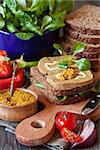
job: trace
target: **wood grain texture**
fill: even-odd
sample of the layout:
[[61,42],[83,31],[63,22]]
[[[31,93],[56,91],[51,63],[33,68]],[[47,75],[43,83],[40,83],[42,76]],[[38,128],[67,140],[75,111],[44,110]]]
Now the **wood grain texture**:
[[[49,150],[43,146],[35,147],[36,148],[28,147],[24,146],[18,143],[16,139],[15,135],[14,135],[10,133],[5,132],[3,127],[0,127],[0,150]],[[87,149],[83,149],[86,150],[99,150],[100,144],[100,136],[99,135],[100,131],[100,127],[99,129],[100,125],[100,121],[99,120],[96,124],[97,128],[97,141],[94,146],[91,147]]]
[[33,100],[35,97],[35,100],[31,103],[21,106],[11,106],[0,104],[0,119],[4,120],[9,121],[17,122],[22,120],[30,116],[31,116],[31,115],[36,113],[38,108],[37,107],[37,101],[38,97],[37,94],[29,90],[22,88],[17,88],[22,91],[27,92],[33,95]]
[[[53,137],[54,133],[54,122],[56,114],[61,111],[66,111],[74,113],[76,113],[77,118],[80,119],[85,119],[89,117],[93,120],[98,120],[100,115],[100,107],[97,109],[92,113],[88,116],[85,117],[85,116],[80,115],[83,107],[84,107],[89,100],[85,100],[81,102],[73,104],[67,105],[58,105],[50,104],[44,96],[39,95],[39,97],[38,101],[44,105],[45,107],[42,111],[24,120],[20,123],[18,125],[16,129],[16,137],[19,142],[24,145],[31,146],[36,146],[41,145],[46,143]],[[34,90],[36,89],[32,87],[32,84],[29,88],[29,89]],[[39,123],[39,129],[37,126]],[[96,114],[95,112],[96,110]]]
[[[19,144],[16,140],[15,136],[10,133],[5,132],[4,128],[2,127],[0,127],[0,150],[12,150],[13,147],[13,150],[48,150],[47,148],[43,147],[44,146],[34,148],[30,147],[23,146]],[[76,0],[76,5],[77,3],[76,7],[78,8],[80,5],[88,3],[95,4],[96,4],[100,6],[100,1],[98,0]],[[98,134],[97,139],[97,143],[95,144],[96,145],[88,149],[83,149],[86,150],[99,150],[100,146],[100,137],[99,135],[100,131],[100,127],[99,129],[100,125],[100,121],[96,124],[98,124],[97,132]],[[3,0],[0,0],[1,1]]]

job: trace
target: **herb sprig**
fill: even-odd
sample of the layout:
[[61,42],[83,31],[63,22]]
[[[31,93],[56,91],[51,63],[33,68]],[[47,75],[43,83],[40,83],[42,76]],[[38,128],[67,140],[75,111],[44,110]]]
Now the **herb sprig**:
[[57,51],[58,49],[58,52],[62,55],[64,55],[63,59],[60,60],[58,66],[61,68],[66,68],[72,63],[74,63],[79,70],[84,71],[89,70],[91,68],[91,64],[89,60],[85,58],[82,58],[77,60],[76,55],[77,54],[84,51],[85,47],[84,43],[80,42],[76,42],[78,43],[74,43],[73,49],[73,53],[74,54],[70,55],[65,54],[65,52],[64,48],[60,45],[56,43],[53,44],[53,46]]

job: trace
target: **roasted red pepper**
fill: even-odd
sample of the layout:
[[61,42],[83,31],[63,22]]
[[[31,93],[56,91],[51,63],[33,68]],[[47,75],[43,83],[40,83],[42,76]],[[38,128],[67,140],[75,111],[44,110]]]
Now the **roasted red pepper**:
[[7,54],[5,50],[0,50],[0,56],[7,56]]
[[1,61],[0,64],[0,78],[10,77],[9,76],[11,75],[12,71],[12,67],[9,63],[5,61]]
[[77,124],[77,121],[75,117],[72,113],[66,112],[62,112],[58,113],[55,119],[55,123],[56,127],[60,132],[62,128],[63,130],[64,127],[72,131],[74,130]]
[[81,137],[73,132],[67,129],[68,128],[64,128],[61,130],[61,134],[64,139],[68,142],[72,143],[73,145],[75,142],[79,142],[82,141],[82,137]]
[[[16,88],[20,87],[24,84],[25,80],[24,71],[22,68],[18,68],[16,72],[15,78],[14,81],[14,87]],[[10,87],[12,78],[10,77],[9,78],[1,79],[0,80],[0,90],[6,89]]]

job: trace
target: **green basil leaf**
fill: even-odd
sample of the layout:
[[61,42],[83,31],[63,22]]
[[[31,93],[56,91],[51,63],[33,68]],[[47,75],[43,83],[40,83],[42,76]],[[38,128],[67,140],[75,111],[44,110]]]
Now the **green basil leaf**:
[[62,102],[63,101],[64,101],[69,97],[67,96],[57,96],[57,99]]
[[46,89],[45,88],[40,82],[37,82],[34,84],[38,87],[42,89]]
[[4,19],[5,17],[4,8],[0,5],[0,13],[3,17]]
[[84,43],[80,42],[76,42],[74,45],[73,49],[74,53],[73,55],[77,55],[76,54],[81,52],[84,51],[85,47]]
[[34,37],[34,34],[33,33],[29,33],[19,32],[15,34],[17,37],[23,40],[28,40],[33,37]]
[[91,66],[91,64],[89,60],[85,58],[83,58],[79,60],[76,60],[77,67],[82,71],[90,70]]

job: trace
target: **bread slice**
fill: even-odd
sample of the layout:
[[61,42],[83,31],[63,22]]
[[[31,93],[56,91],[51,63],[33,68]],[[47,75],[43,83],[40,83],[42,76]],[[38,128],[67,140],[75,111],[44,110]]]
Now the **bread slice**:
[[100,58],[100,53],[96,53],[92,52],[94,53],[88,52],[83,52],[79,53],[76,55],[78,59],[83,58],[85,58],[83,57],[90,59],[88,60],[96,59]]
[[92,44],[97,45],[95,44],[100,44],[100,35],[94,35],[82,34],[76,31],[71,30],[67,28],[65,32],[64,31],[65,37],[65,41],[68,37],[68,36],[79,41],[83,42],[87,44]]
[[[68,48],[68,51],[73,48],[74,43],[79,42],[79,41],[69,37],[65,40],[67,41],[62,41],[61,44],[64,48],[66,51]],[[88,44],[84,43],[85,45],[84,53],[85,52],[93,52],[100,53],[100,44],[95,45],[93,44]]]
[[[40,73],[37,67],[32,67],[31,70],[31,76],[33,76],[31,85],[32,85],[34,89],[35,89],[42,94],[47,97],[50,103],[59,104],[69,104],[81,101],[86,99],[87,98],[91,98],[91,94],[93,94],[93,92],[87,93],[94,85],[95,83],[93,79],[91,83],[88,82],[88,83],[84,85],[80,84],[80,87],[73,88],[73,87],[70,89],[60,90],[62,89],[58,90],[52,86],[47,82],[47,76]],[[59,96],[69,96],[67,95],[71,95],[71,97],[63,101],[58,99]],[[37,86],[36,87],[36,83],[39,83],[43,85],[44,87],[45,88],[41,88]],[[83,92],[84,90],[85,95],[79,96],[80,95],[76,95],[81,92]]]
[[91,61],[91,68],[93,71],[100,72],[100,57],[97,59],[91,59],[90,63]]
[[47,76],[47,77],[46,81],[53,87],[58,90],[70,90],[76,88],[82,88],[80,87],[85,86],[92,83],[93,81],[93,73],[92,75],[91,71],[87,70],[89,71],[80,72],[81,74],[82,75],[78,75],[76,78],[68,80],[60,81],[62,80],[57,79],[57,77],[56,76],[60,73],[53,73]]
[[71,13],[72,14],[67,15],[65,19],[66,25],[66,26],[70,28],[71,30],[76,31],[80,33],[92,35],[100,35],[100,8],[99,6],[91,5],[87,4],[89,5],[85,5]]
[[54,70],[55,71],[59,69],[58,65],[59,61],[59,60],[64,58],[64,56],[58,56],[56,57],[45,57],[41,59],[40,60],[38,63],[38,69],[40,72],[41,73],[45,75],[49,74],[50,71],[54,72],[52,71]]

